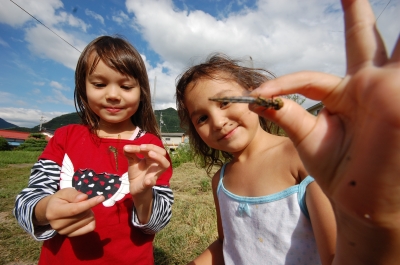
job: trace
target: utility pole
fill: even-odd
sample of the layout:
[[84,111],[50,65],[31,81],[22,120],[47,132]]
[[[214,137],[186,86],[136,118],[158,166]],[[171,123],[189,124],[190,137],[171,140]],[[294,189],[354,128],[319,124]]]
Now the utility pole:
[[162,131],[161,130],[161,129],[163,122],[162,117],[162,113],[160,110],[160,136]]
[[46,120],[45,121],[43,116],[41,116],[39,130],[40,133],[42,130],[42,122],[43,124]]
[[156,84],[157,78],[155,75],[154,84],[152,99],[152,103],[153,111],[155,110],[155,105],[156,89]]

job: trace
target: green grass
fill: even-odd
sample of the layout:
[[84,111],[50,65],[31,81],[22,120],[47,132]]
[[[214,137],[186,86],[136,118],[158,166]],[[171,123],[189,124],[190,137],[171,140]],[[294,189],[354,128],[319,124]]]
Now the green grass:
[[[193,163],[184,163],[175,168],[171,183],[175,198],[175,202],[173,206],[173,216],[168,226],[157,234],[154,242],[155,254],[155,264],[160,265],[185,264],[197,256],[211,243],[217,238],[215,210],[211,190],[211,180],[202,169],[197,168]],[[3,158],[7,158],[7,164],[0,168],[0,265],[5,264],[9,265],[13,264],[26,265],[36,264],[40,251],[41,243],[34,240],[18,225],[12,214],[15,197],[27,184],[31,167],[41,152],[0,151],[0,161],[4,162]]]
[[0,168],[3,168],[10,164],[23,164],[28,163],[33,165],[33,164],[38,158],[42,151],[0,151]]

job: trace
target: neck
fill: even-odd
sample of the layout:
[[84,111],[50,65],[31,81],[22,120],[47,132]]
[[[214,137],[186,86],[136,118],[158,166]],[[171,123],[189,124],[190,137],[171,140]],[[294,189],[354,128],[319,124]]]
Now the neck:
[[134,125],[129,121],[130,122],[121,123],[111,124],[104,122],[100,122],[99,127],[97,131],[97,135],[101,138],[106,138],[125,139],[129,139],[137,127]]

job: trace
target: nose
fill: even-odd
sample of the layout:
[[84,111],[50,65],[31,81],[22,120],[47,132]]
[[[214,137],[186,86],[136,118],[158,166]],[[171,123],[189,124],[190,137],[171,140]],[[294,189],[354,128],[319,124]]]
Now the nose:
[[228,119],[223,115],[215,113],[211,118],[214,131],[215,130],[220,130],[228,123]]
[[117,101],[121,100],[121,98],[119,93],[120,89],[118,85],[110,84],[107,86],[106,95],[106,99],[108,100],[112,100]]

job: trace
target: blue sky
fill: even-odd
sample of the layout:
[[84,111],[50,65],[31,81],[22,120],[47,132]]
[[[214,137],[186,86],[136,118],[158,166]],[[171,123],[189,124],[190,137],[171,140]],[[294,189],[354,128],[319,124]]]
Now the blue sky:
[[[55,117],[75,111],[73,100],[75,66],[81,50],[93,39],[101,35],[121,34],[136,47],[146,62],[151,87],[155,95],[155,109],[175,108],[174,87],[176,77],[189,66],[204,59],[212,52],[223,52],[235,58],[247,60],[257,67],[262,67],[280,75],[302,70],[315,70],[343,76],[345,69],[345,61],[342,13],[339,0],[234,0],[89,0],[1,0],[0,8],[0,118],[19,126],[30,127],[38,125],[41,119],[48,121]],[[377,26],[383,35],[387,48],[390,53],[400,32],[400,0],[370,0],[377,19]],[[303,107],[308,107],[316,102],[306,101]],[[25,10],[45,25],[39,23],[21,8]]]

